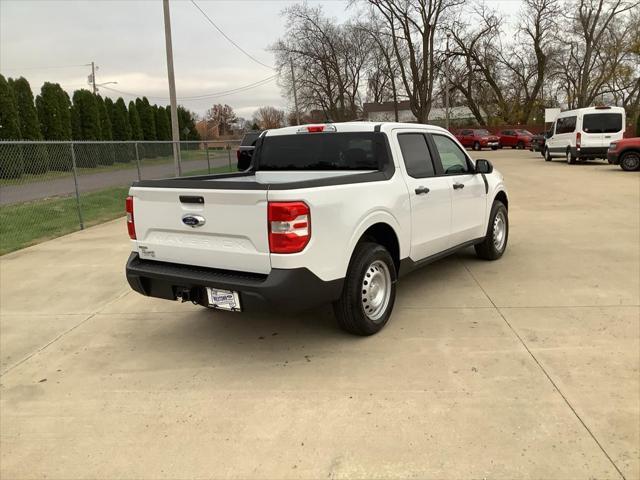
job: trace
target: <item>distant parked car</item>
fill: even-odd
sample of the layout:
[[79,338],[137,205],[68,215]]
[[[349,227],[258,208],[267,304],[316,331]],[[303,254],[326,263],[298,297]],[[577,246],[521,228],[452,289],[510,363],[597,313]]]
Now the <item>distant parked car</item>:
[[252,131],[245,134],[237,151],[237,168],[242,171],[248,169],[251,163],[251,161],[256,142],[262,132],[258,131]]
[[473,149],[474,150],[480,150],[483,148],[490,148],[495,151],[499,145],[499,139],[497,136],[493,135],[486,129],[463,129],[458,131],[456,137],[464,147]]
[[533,135],[531,132],[521,129],[508,129],[498,132],[500,147],[507,147],[521,149],[529,148],[532,141]]
[[622,139],[611,143],[608,149],[607,158],[609,163],[619,165],[624,171],[636,171],[640,170],[640,137],[635,137],[633,138]]
[[530,151],[535,152],[540,152],[543,157],[544,155],[544,149],[546,141],[546,133],[544,134],[533,135],[529,148]]

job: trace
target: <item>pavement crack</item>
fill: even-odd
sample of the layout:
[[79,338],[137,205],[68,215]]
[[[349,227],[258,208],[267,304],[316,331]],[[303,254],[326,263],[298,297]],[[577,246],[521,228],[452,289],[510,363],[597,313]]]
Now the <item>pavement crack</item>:
[[525,341],[507,319],[499,307],[495,303],[485,290],[478,280],[465,263],[461,261],[462,265],[493,306],[502,319],[528,353],[539,368],[581,424],[623,480],[626,480],[626,477],[585,422],[553,379],[535,355],[529,348]]
[[131,291],[126,290],[105,304],[99,309],[94,312],[75,325],[60,334],[43,346],[37,349],[26,356],[0,373],[0,378],[27,361],[53,344],[65,336],[78,328],[102,312],[107,307],[118,300],[122,298]]

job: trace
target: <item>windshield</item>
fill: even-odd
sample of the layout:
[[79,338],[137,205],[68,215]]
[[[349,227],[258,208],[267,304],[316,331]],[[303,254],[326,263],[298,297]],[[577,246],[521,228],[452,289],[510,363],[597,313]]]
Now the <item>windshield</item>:
[[487,130],[476,130],[476,133],[477,135],[486,136],[490,135],[489,131]]
[[257,159],[256,164],[258,170],[377,170],[382,168],[388,161],[386,138],[384,134],[377,132],[357,132],[339,133],[331,132],[329,133],[304,133],[291,135],[271,136],[264,137],[256,155]]

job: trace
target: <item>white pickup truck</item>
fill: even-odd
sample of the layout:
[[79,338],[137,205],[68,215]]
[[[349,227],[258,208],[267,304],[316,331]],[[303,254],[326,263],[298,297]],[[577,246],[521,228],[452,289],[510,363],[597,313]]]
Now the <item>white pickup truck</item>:
[[486,160],[473,161],[450,132],[438,127],[418,124],[351,122],[288,127],[264,132],[257,142],[250,168],[245,172],[134,182],[127,199],[128,229],[133,250],[127,263],[126,274],[130,287],[144,295],[173,300],[189,301],[212,308],[240,311],[270,307],[290,312],[332,302],[340,327],[356,335],[371,335],[383,328],[392,314],[398,276],[473,244],[478,256],[491,261],[502,257],[508,238],[508,198],[502,175]]

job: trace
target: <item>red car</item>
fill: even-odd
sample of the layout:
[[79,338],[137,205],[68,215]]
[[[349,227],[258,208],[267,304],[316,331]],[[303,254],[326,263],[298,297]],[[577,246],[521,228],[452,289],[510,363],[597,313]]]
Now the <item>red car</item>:
[[521,129],[507,129],[499,132],[498,135],[501,149],[503,147],[508,147],[520,149],[529,148],[534,136],[531,132]]
[[609,147],[607,154],[607,159],[610,164],[619,164],[622,169],[626,171],[635,171],[640,170],[640,137],[635,137],[633,138],[625,138],[612,142]]
[[483,148],[490,148],[495,151],[499,146],[499,138],[496,136],[491,134],[485,129],[464,129],[457,132],[456,137],[464,147],[471,148],[474,150],[480,150]]

